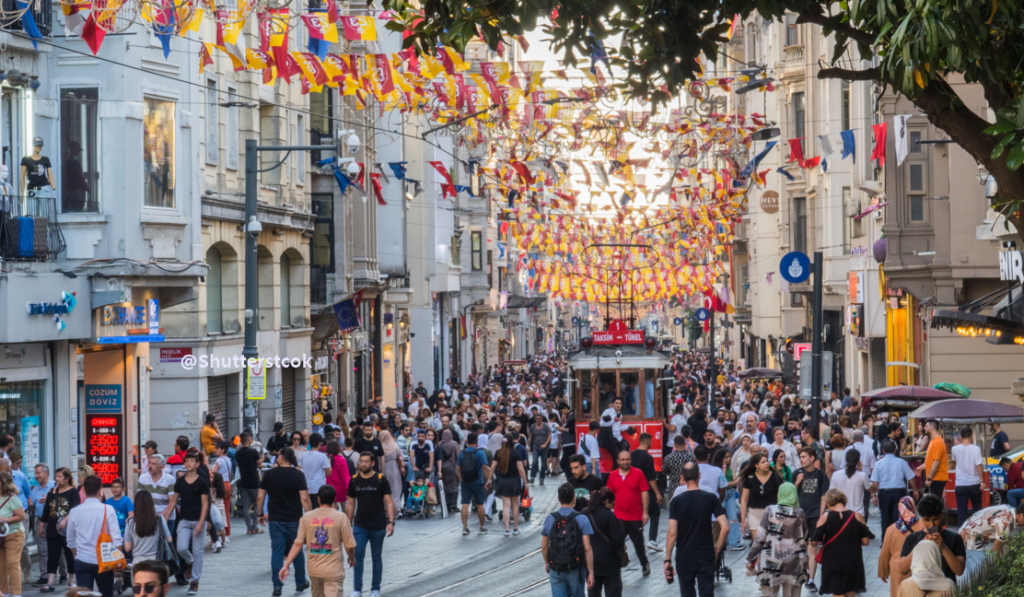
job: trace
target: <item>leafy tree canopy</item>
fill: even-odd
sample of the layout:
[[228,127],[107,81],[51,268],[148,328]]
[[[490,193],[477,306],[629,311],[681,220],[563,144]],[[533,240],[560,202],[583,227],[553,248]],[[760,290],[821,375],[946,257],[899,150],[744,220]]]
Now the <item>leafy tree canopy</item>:
[[[635,98],[663,104],[699,72],[699,56],[715,59],[734,15],[758,14],[767,19],[777,19],[790,12],[798,15],[797,23],[818,24],[825,34],[835,34],[836,49],[829,67],[820,70],[818,77],[877,81],[912,99],[933,124],[946,132],[996,178],[1000,188],[995,204],[1022,232],[1021,211],[1024,202],[1013,197],[1024,182],[1024,92],[1024,7],[1014,2],[994,0],[842,0],[838,3],[808,0],[428,0],[385,0],[385,5],[400,15],[388,28],[407,32],[406,45],[428,54],[441,43],[461,50],[478,35],[494,50],[505,35],[519,35],[542,26],[550,36],[550,45],[570,67],[591,56],[594,44],[616,38],[617,44],[604,44],[613,65],[625,72],[624,91]],[[952,76],[981,85],[990,107],[999,115],[994,125],[967,108],[949,81]],[[866,60],[878,56],[878,66],[861,70],[841,68],[840,59],[848,49]]]

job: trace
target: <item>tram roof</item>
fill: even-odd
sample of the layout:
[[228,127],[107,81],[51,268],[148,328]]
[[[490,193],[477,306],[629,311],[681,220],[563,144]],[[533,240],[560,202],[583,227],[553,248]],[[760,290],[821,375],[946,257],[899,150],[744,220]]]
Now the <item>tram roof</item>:
[[[586,350],[580,350],[570,355],[567,361],[569,366],[575,369],[661,369],[672,362],[670,358],[666,353],[656,350],[648,351],[645,347],[637,345],[610,345],[608,346],[596,346]],[[622,351],[617,363],[616,351]]]

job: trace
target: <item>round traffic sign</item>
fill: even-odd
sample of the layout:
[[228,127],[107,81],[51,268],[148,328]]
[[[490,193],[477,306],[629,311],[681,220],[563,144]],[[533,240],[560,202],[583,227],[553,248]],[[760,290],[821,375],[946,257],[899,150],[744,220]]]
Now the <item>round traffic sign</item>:
[[678,317],[675,317],[673,321],[674,325],[678,325],[677,326],[682,324],[682,319]]
[[574,325],[578,325],[580,321],[580,318],[577,316],[573,316],[572,318],[572,322]]
[[709,310],[705,308],[700,308],[696,310],[696,316],[699,321],[703,322],[708,320],[710,316]]
[[804,282],[809,278],[811,271],[811,267],[810,260],[806,254],[796,251],[785,254],[780,263],[780,272],[783,278],[788,282],[792,284],[798,284]]

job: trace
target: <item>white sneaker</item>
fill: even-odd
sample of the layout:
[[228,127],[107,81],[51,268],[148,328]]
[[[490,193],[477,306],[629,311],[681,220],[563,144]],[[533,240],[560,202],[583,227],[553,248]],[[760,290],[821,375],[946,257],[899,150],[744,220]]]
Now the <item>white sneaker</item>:
[[371,590],[370,597],[380,597],[380,591],[378,590]]
[[648,548],[654,551],[659,552],[663,551],[663,549],[654,541],[650,541],[646,544]]
[[350,593],[349,597],[362,597],[361,591],[352,591],[354,592]]
[[514,535],[512,536],[519,536],[520,534],[520,530],[518,529],[514,529],[512,534]]

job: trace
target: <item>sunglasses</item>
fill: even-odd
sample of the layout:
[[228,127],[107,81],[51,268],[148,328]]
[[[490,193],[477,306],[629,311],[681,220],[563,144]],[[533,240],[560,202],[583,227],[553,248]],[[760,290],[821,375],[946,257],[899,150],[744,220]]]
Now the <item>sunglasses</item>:
[[[151,594],[155,592],[161,585],[158,583],[147,583],[143,585],[136,584],[132,586],[132,590],[135,595],[144,594]],[[90,595],[100,595],[97,593],[93,593]],[[79,595],[84,595],[80,593]]]

